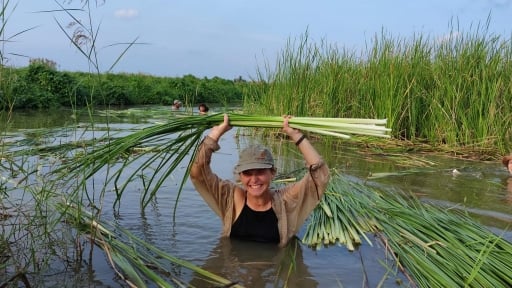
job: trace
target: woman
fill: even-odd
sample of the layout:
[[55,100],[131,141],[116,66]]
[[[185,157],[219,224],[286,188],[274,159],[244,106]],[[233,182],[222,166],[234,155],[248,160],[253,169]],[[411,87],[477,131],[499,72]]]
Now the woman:
[[212,128],[201,144],[199,148],[190,171],[190,177],[196,189],[211,208],[221,219],[223,223],[222,236],[253,241],[275,243],[282,247],[296,234],[311,212],[320,201],[329,180],[329,170],[322,158],[304,135],[299,130],[291,128],[288,123],[289,115],[284,118],[282,131],[294,142],[303,155],[308,168],[308,173],[299,181],[288,185],[278,190],[271,189],[271,183],[276,174],[273,157],[267,148],[260,146],[251,146],[241,151],[240,158],[235,170],[241,181],[240,185],[232,181],[221,179],[213,173],[209,165],[211,160],[212,153],[220,149],[218,142],[222,135],[231,129],[227,113],[222,124]]

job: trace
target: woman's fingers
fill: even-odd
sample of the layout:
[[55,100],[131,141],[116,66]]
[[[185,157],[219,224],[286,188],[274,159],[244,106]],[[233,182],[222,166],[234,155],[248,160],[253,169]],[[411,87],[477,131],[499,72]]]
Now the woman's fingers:
[[283,115],[284,120],[283,123],[283,128],[285,127],[289,127],[289,119],[293,118],[292,117],[291,115]]
[[227,113],[225,113],[224,116],[224,121],[221,125],[221,127],[223,131],[224,132],[225,132],[231,129],[231,127],[229,123],[229,117]]
[[222,135],[232,128],[229,124],[229,118],[228,114],[224,114],[224,118],[223,122],[218,125],[212,127],[211,131],[209,134],[210,137],[217,141]]
[[301,134],[300,130],[293,128],[289,126],[289,120],[293,117],[290,115],[284,115],[283,127],[282,129],[284,133],[285,133],[292,138],[294,138],[296,135]]

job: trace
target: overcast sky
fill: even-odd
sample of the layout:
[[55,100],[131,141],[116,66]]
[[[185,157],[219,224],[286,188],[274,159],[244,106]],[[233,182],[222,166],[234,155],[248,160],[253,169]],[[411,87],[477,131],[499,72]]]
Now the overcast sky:
[[[510,39],[512,31],[512,0],[354,0],[350,1],[334,0],[305,1],[301,0],[221,0],[213,1],[181,0],[108,0],[99,7],[92,6],[92,25],[97,32],[98,61],[102,72],[108,69],[120,54],[123,46],[113,44],[131,42],[136,39],[141,44],[131,47],[115,68],[113,72],[142,73],[160,76],[180,77],[189,73],[198,77],[219,77],[233,79],[239,76],[248,79],[255,76],[257,68],[268,62],[272,64],[288,40],[298,38],[307,31],[312,42],[320,43],[322,39],[341,48],[357,52],[363,51],[366,44],[383,31],[394,37],[409,38],[419,34],[434,38],[440,38],[450,33],[453,27],[450,23],[455,21],[463,32],[474,31],[475,25],[484,25],[490,14],[490,32],[501,35],[505,39]],[[29,58],[46,58],[57,62],[59,70],[76,71],[89,71],[86,59],[71,44],[57,23],[65,26],[73,20],[70,16],[62,12],[40,12],[59,9],[60,0],[11,0],[7,9],[10,13],[6,23],[4,36],[3,54],[10,65],[27,66]],[[72,11],[73,16],[87,23],[87,12]],[[75,0],[65,7],[81,8],[81,1]],[[14,37],[16,33],[29,30]]]

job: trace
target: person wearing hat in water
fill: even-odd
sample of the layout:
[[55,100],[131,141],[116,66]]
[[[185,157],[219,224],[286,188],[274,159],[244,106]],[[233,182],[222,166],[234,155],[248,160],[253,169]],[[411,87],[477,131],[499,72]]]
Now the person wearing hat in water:
[[282,130],[296,145],[304,157],[308,170],[304,177],[298,181],[278,189],[271,188],[271,183],[276,173],[273,156],[268,148],[258,145],[249,146],[240,152],[239,159],[233,171],[239,176],[241,184],[220,178],[211,170],[210,165],[212,154],[220,149],[218,142],[222,135],[231,129],[228,115],[225,113],[223,123],[213,127],[200,145],[190,170],[190,177],[195,188],[214,212],[221,218],[223,225],[221,236],[245,240],[274,243],[283,248],[296,234],[320,200],[327,186],[329,179],[329,168],[319,154],[301,131],[290,127],[288,123],[289,116],[284,117]]
[[171,108],[173,109],[171,110],[179,110],[182,105],[182,102],[181,101],[176,99],[177,100],[174,100],[173,104]]

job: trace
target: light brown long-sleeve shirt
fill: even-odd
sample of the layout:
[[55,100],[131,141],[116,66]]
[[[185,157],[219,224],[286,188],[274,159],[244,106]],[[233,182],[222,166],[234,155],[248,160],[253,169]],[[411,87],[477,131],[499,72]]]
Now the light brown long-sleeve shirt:
[[[310,164],[308,171],[302,179],[297,182],[276,190],[272,190],[272,207],[278,219],[278,226],[280,237],[280,241],[279,246],[284,247],[288,242],[299,230],[311,212],[319,202],[327,186],[329,179],[329,169],[321,158],[318,163]],[[222,179],[212,172],[210,165],[211,159],[213,152],[218,151],[220,147],[216,141],[207,136],[200,145],[193,163],[195,173],[191,174],[191,179],[196,189],[210,207],[221,219],[223,224],[222,237],[229,237],[232,225],[235,221],[236,216],[234,204],[234,197],[236,189],[244,190],[244,188],[232,181]]]

